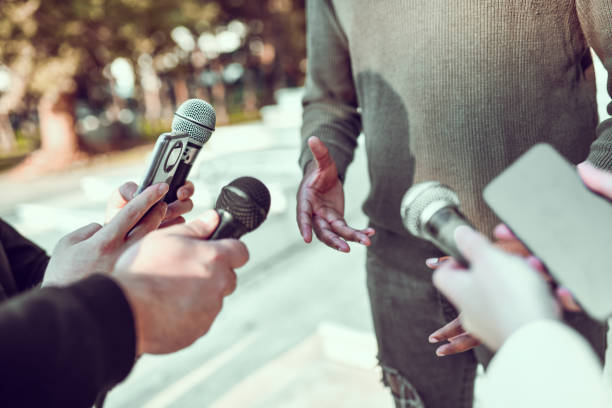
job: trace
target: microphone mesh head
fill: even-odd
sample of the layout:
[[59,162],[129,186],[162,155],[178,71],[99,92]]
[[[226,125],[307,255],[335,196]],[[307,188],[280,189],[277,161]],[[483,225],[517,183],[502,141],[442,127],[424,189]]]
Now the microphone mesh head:
[[460,203],[458,196],[452,189],[435,181],[430,181],[413,185],[405,194],[402,200],[401,207],[401,215],[405,226],[408,231],[415,236],[424,238],[422,216],[427,210],[435,208],[439,209],[446,206],[459,207]]
[[199,99],[189,99],[180,105],[174,116],[172,124],[172,132],[185,133],[189,134],[191,141],[202,145],[206,143],[215,129],[216,121],[216,114],[214,108],[206,101]]
[[217,210],[222,209],[233,215],[235,219],[244,225],[248,232],[252,231],[258,227],[266,218],[270,208],[271,200],[270,194],[268,189],[262,182],[255,178],[251,177],[242,177],[233,181],[222,189],[215,206]]

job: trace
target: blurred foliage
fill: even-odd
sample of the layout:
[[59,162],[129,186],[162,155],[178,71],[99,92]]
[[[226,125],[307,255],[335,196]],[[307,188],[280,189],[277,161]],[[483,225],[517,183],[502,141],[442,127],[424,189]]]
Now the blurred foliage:
[[16,144],[12,150],[5,152],[0,151],[0,171],[10,168],[17,164],[22,160],[33,150],[39,147],[38,139],[38,135],[27,133],[20,131],[15,132]]
[[[144,140],[150,140],[169,128],[172,110],[186,97],[201,97],[210,100],[217,109],[221,120],[236,122],[258,118],[257,107],[274,102],[274,91],[282,87],[302,85],[305,68],[305,27],[304,0],[227,0],[215,1],[179,0],[0,0],[0,71],[5,68],[11,75],[10,89],[0,89],[0,134],[10,118],[9,128],[17,129],[15,134],[45,135],[46,129],[38,127],[41,101],[47,101],[47,107],[61,106],[72,115],[79,134],[93,132],[80,121],[85,117],[98,120],[104,130],[83,139],[129,138],[136,134]],[[239,47],[234,50],[211,53],[203,51],[201,40],[203,35],[213,39],[238,20],[246,28]],[[132,95],[127,97],[118,94],[110,66],[118,58],[123,58],[131,64],[135,77],[135,88]],[[197,46],[190,50],[180,46],[172,34],[177,27],[185,30]],[[112,123],[121,119],[119,113],[127,109],[134,114],[133,124],[116,126]],[[236,80],[226,80],[225,72],[237,66],[244,71]]]
[[170,50],[174,45],[168,36],[172,28],[181,25],[197,31],[209,29],[219,14],[219,6],[213,2],[203,4],[195,0],[63,0],[4,0],[2,7],[3,17],[0,21],[0,61],[9,66],[22,55],[24,49],[34,48],[34,53],[31,57],[33,72],[28,90],[37,95],[52,92],[62,92],[75,86],[74,77],[85,76],[86,80],[96,83],[105,81],[101,76],[103,69],[117,57],[125,57],[135,61],[141,53],[155,54]]
[[141,119],[137,124],[138,129],[142,138],[146,141],[150,142],[154,142],[161,133],[167,132],[171,125],[172,119],[161,119],[156,120],[147,120]]

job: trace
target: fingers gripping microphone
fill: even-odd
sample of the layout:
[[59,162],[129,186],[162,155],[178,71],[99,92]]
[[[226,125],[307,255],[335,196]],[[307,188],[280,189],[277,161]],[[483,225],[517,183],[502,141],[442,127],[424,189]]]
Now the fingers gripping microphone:
[[172,124],[172,131],[179,133],[187,133],[190,137],[186,148],[170,185],[169,191],[164,199],[168,204],[177,200],[177,190],[184,184],[201,148],[209,139],[215,129],[216,121],[216,114],[214,109],[210,104],[203,100],[199,99],[190,99],[180,105],[174,116]]
[[469,265],[458,249],[454,237],[454,230],[461,225],[472,226],[459,209],[460,202],[457,195],[452,189],[437,182],[432,181],[417,184],[411,187],[404,195],[401,205],[401,214],[404,225],[409,232],[416,237],[430,241],[441,250],[452,257],[465,266]]
[[261,225],[266,218],[270,208],[271,200],[270,194],[268,189],[262,182],[255,178],[251,177],[242,177],[233,181],[223,188],[217,200],[215,207],[220,216],[220,222],[217,228],[213,233],[210,239],[239,238],[246,233],[253,231]]

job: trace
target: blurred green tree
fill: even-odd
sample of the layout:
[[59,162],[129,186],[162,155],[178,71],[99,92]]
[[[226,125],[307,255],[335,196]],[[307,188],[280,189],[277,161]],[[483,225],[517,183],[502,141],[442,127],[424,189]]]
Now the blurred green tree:
[[218,2],[221,13],[219,19],[227,21],[237,19],[246,23],[249,27],[249,38],[251,48],[255,48],[257,40],[261,40],[263,46],[260,53],[260,60],[264,68],[265,82],[269,85],[264,91],[263,104],[273,103],[273,91],[283,87],[300,85],[303,80],[305,72],[306,43],[305,10],[305,0],[264,0],[260,1],[240,0],[225,0]]
[[176,48],[176,43],[170,39],[171,30],[180,25],[197,32],[209,29],[219,15],[220,9],[216,2],[204,3],[194,0],[2,0],[0,27],[0,60],[8,69],[11,74],[11,87],[0,97],[0,147],[9,147],[14,143],[8,120],[8,113],[18,108],[27,93],[36,97],[41,137],[41,150],[34,156],[36,160],[54,167],[63,167],[78,156],[79,148],[77,135],[75,130],[74,99],[77,83],[108,83],[109,74],[104,70],[115,58],[123,57],[134,63],[142,54],[153,55],[161,54]]

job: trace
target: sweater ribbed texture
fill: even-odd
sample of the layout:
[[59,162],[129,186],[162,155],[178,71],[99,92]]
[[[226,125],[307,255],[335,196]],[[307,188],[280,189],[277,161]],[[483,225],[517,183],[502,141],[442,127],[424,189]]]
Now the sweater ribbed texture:
[[428,0],[374,2],[363,0],[309,0],[307,4],[308,38],[308,64],[302,133],[303,147],[299,163],[304,167],[312,158],[305,142],[311,134],[320,137],[329,148],[342,177],[352,159],[357,137],[363,130],[372,190],[364,205],[364,210],[374,224],[389,234],[407,235],[400,220],[400,202],[405,191],[414,183],[430,180],[437,180],[452,187],[459,194],[463,211],[482,232],[489,233],[498,220],[483,202],[481,194],[485,185],[530,147],[539,142],[550,143],[571,162],[578,163],[588,158],[600,167],[612,169],[612,121],[603,122],[598,129],[594,77],[584,72],[590,64],[589,46],[594,48],[608,70],[612,72],[612,2],[608,0],[471,0],[459,2]]

